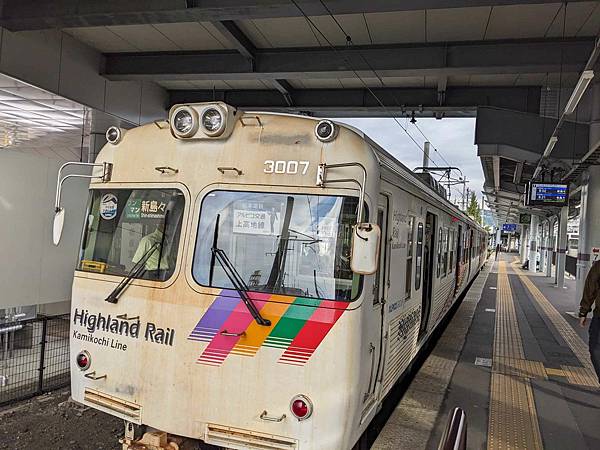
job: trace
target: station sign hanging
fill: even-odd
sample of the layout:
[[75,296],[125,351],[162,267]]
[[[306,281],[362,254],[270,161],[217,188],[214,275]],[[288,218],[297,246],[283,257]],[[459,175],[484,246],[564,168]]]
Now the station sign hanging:
[[502,225],[502,231],[506,233],[515,233],[517,229],[517,224],[512,224],[506,223]]

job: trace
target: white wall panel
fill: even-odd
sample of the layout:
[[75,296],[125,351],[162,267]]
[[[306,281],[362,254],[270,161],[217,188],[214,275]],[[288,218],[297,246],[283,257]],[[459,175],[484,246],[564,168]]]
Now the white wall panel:
[[66,209],[66,219],[62,242],[57,248],[52,243],[52,230],[54,195],[57,171],[63,161],[15,151],[1,150],[0,158],[0,309],[7,307],[62,302],[70,299],[72,279],[77,257],[87,194],[87,183],[83,180],[68,181],[64,191],[63,204]]

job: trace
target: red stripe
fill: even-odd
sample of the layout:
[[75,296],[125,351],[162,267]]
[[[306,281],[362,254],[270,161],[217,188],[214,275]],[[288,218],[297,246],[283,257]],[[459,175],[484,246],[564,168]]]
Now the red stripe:
[[[297,360],[301,358],[297,349],[306,349],[303,353],[313,353],[345,310],[336,308],[346,308],[349,304],[345,302],[323,301],[311,316],[278,361],[283,363],[286,360]],[[310,358],[309,354],[306,359]],[[306,358],[303,355],[302,359]]]

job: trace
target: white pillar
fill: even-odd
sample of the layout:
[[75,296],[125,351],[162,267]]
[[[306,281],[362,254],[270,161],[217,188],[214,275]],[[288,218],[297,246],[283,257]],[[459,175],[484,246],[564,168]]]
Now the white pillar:
[[546,277],[551,277],[552,271],[552,261],[554,249],[555,242],[554,227],[554,219],[553,217],[548,220],[548,229],[547,252],[546,265],[545,269],[546,273]]
[[[589,166],[587,176],[587,184],[582,184],[580,213],[576,292],[575,303],[579,303],[583,290],[584,283],[594,258],[591,248],[600,247],[600,205],[598,201],[600,197],[600,166]],[[591,118],[589,132],[589,149],[595,148],[600,141],[600,82],[596,76],[591,87],[592,105]]]
[[568,210],[568,206],[566,206],[561,208],[560,215],[560,219],[558,233],[557,259],[556,272],[556,286],[560,288],[564,287],[564,286],[566,255],[567,245],[567,232]]
[[547,256],[546,250],[547,226],[546,228],[547,221],[543,221],[541,224],[541,231],[539,251],[540,253],[540,272],[545,273],[546,259],[546,254]]
[[496,245],[501,244],[501,235],[502,231],[501,228],[498,228],[496,234]]
[[588,173],[586,173],[583,178],[581,189],[581,199],[579,213],[579,233],[578,244],[577,263],[576,286],[576,301],[581,298],[586,277],[589,270],[590,250],[587,244],[588,228],[588,181]]
[[537,273],[537,262],[538,248],[537,241],[538,229],[539,217],[536,215],[532,215],[531,218],[530,234],[529,241],[529,271],[533,273]]
[[528,245],[527,232],[527,225],[521,225],[520,247],[521,263],[522,264],[524,264],[527,259],[527,249]]

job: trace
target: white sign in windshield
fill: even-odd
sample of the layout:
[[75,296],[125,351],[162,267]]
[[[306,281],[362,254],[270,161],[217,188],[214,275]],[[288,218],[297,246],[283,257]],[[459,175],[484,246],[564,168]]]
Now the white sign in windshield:
[[272,234],[271,225],[271,214],[264,211],[242,210],[234,210],[233,233],[253,234],[268,235]]

